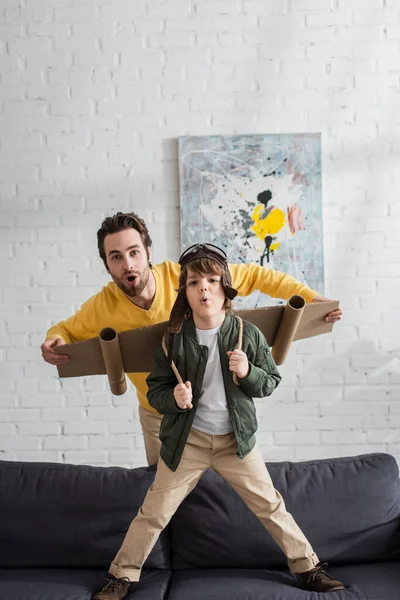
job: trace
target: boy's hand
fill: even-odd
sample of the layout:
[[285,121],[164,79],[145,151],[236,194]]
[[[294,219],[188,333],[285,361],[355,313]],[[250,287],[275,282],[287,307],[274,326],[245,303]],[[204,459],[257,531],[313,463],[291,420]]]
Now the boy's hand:
[[191,384],[189,380],[185,384],[181,383],[177,384],[174,390],[174,397],[176,402],[180,409],[184,410],[194,408],[191,402],[192,398],[192,393]]
[[249,365],[247,356],[242,350],[236,349],[227,353],[229,357],[229,369],[237,374],[238,377],[242,379],[248,376],[249,370]]

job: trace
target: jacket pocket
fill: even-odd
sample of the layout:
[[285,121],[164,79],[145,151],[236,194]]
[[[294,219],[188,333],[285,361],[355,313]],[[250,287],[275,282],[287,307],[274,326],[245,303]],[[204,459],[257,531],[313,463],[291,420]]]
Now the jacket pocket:
[[240,441],[243,439],[242,436],[242,424],[236,409],[234,407],[233,409],[233,414],[235,423],[234,426],[234,430],[236,430],[236,434],[239,439],[237,440]]
[[176,444],[180,436],[181,427],[181,423],[180,414],[166,414],[163,418],[161,423],[159,436],[162,443],[164,443],[170,447]]
[[256,411],[254,403],[251,398],[247,398],[241,406],[241,416],[236,416],[237,421],[239,426],[238,429],[241,439],[246,441],[250,439],[254,434],[257,430],[257,424]]
[[265,348],[267,349],[265,351],[267,364],[270,370],[270,372],[275,372],[276,370],[276,365],[274,360],[272,357],[271,352],[269,348]]

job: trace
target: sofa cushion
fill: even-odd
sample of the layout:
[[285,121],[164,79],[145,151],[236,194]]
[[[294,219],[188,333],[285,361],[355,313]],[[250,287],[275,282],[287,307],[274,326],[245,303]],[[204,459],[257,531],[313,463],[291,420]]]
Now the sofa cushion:
[[316,600],[316,598],[335,600],[398,600],[400,585],[400,563],[383,563],[372,565],[353,565],[349,567],[335,567],[329,570],[334,576],[342,580],[346,586],[346,590],[338,591],[327,594],[317,594],[299,588],[297,578],[288,571],[281,571],[249,569],[213,569],[183,570],[173,572],[169,590],[168,600],[306,600]]
[[[1,600],[90,600],[94,592],[99,591],[105,583],[106,572],[98,570],[82,569],[75,570],[59,569],[0,569],[0,594]],[[168,585],[170,580],[171,572],[164,569],[160,570],[143,571],[141,580],[133,592],[126,595],[126,600],[166,600]]]
[[[356,563],[395,560],[400,558],[400,488],[398,468],[394,458],[385,454],[371,454],[354,457],[319,460],[295,463],[271,463],[267,465],[275,486],[281,493],[289,510],[308,538],[320,559],[335,564]],[[206,471],[195,489],[180,507],[172,520],[173,569],[223,567],[236,568],[280,568],[286,565],[285,556],[241,499],[219,475],[211,471]]]
[[[2,548],[7,548],[6,552],[2,551],[0,557],[0,567],[81,567],[108,568],[120,546],[131,521],[136,515],[155,476],[155,467],[149,468],[124,469],[42,463],[0,462],[0,537]],[[167,530],[160,538],[145,564],[146,568],[170,568],[170,539]]]

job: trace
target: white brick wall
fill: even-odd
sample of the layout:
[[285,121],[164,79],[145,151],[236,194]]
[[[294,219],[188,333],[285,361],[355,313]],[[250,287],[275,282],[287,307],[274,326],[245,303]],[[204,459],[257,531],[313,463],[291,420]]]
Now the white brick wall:
[[148,221],[155,243],[155,260],[178,257],[179,210],[176,136],[183,134],[202,134],[321,131],[323,143],[324,212],[326,295],[340,299],[346,315],[330,337],[296,343],[283,371],[284,383],[270,400],[258,402],[260,425],[258,437],[265,458],[294,460],[386,450],[400,458],[400,343],[399,339],[400,247],[399,143],[400,3],[396,0],[112,0],[104,2],[69,0],[3,0],[0,4],[0,116],[1,120],[0,203],[0,458],[133,465],[145,463],[135,395],[131,388],[124,397],[111,397],[104,377],[57,381],[55,368],[43,363],[38,349],[49,325],[69,315],[108,280],[97,255],[95,234],[103,216],[120,209],[135,209]]

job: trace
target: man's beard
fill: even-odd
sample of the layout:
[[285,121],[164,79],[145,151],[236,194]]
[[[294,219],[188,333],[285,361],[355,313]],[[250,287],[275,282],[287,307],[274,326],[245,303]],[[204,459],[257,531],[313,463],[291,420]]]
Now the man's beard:
[[149,280],[150,272],[150,268],[146,267],[141,274],[137,274],[134,284],[130,286],[126,286],[123,279],[119,279],[112,277],[117,286],[129,297],[133,297],[138,296],[142,293],[146,286]]

